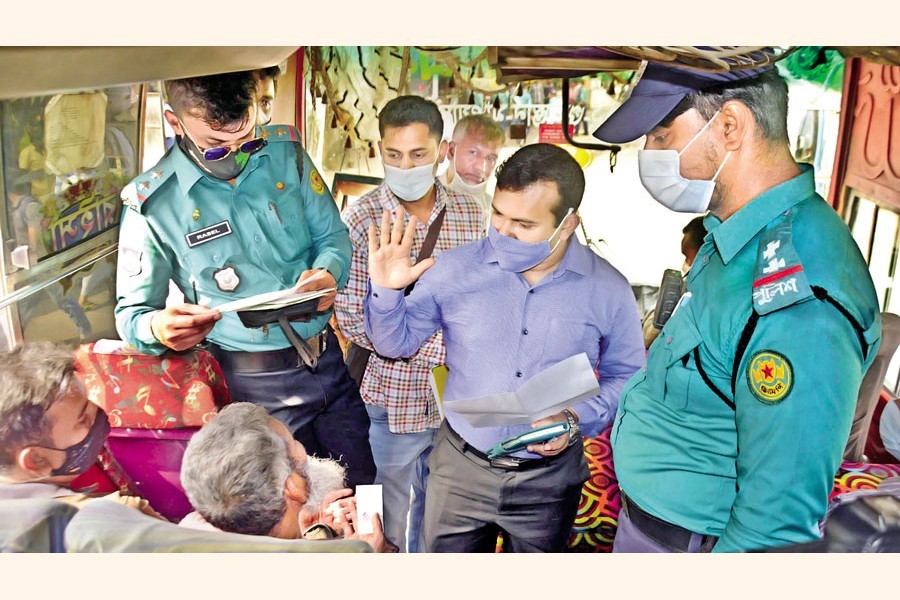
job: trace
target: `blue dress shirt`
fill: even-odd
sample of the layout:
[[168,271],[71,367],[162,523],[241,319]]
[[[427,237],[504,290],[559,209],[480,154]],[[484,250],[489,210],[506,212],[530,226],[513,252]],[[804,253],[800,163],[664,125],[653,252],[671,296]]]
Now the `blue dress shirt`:
[[[532,287],[521,274],[502,270],[488,238],[442,252],[434,266],[423,274],[412,293],[404,298],[403,291],[384,288],[371,283],[366,302],[366,331],[377,352],[388,357],[408,357],[439,328],[443,329],[449,374],[444,394],[444,412],[449,423],[470,445],[485,452],[499,441],[531,429],[529,425],[473,427],[452,408],[454,400],[516,390],[525,381],[550,366],[578,353],[586,353],[598,376],[601,394],[571,407],[578,414],[583,435],[595,436],[613,421],[623,384],[643,365],[645,355],[635,298],[625,277],[573,237],[558,268]],[[539,456],[522,450],[516,456],[534,458]]]

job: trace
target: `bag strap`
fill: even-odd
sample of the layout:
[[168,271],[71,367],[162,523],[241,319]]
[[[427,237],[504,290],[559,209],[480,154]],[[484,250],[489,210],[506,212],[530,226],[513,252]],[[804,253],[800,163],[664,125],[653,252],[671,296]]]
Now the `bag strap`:
[[[423,260],[431,257],[443,222],[446,211],[446,204],[438,214],[435,219],[429,227],[421,249],[416,260],[417,263]],[[408,296],[415,286],[416,281],[413,281],[405,290],[404,295]]]

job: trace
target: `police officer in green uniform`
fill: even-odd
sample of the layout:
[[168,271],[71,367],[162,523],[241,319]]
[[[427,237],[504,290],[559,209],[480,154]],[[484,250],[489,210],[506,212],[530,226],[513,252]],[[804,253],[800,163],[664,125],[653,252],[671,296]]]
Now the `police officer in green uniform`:
[[[180,352],[206,340],[222,367],[233,398],[262,405],[283,422],[311,453],[340,460],[348,467],[348,484],[372,483],[375,469],[368,440],[369,420],[357,389],[346,370],[336,338],[327,326],[335,293],[321,297],[309,322],[285,322],[286,331],[276,324],[246,328],[235,312],[220,313],[215,307],[234,300],[292,287],[299,279],[317,275],[303,290],[343,287],[347,277],[351,253],[350,239],[331,195],[301,144],[296,127],[283,125],[257,127],[257,79],[254,71],[168,81],[165,90],[171,109],[164,113],[178,140],[157,165],[128,184],[121,195],[127,207],[121,220],[116,320],[121,337],[145,353],[158,354],[169,348]],[[166,307],[170,279],[185,295],[186,303]]]
[[625,385],[612,434],[613,452],[623,500],[614,552],[739,551],[815,540],[849,432],[859,386],[882,337],[879,307],[867,266],[843,221],[815,191],[812,167],[795,163],[790,153],[786,129],[787,85],[774,68],[711,74],[650,63],[628,100],[593,135],[607,142],[622,143],[647,135],[638,163],[642,184],[656,200],[675,211],[709,213],[703,222],[708,232],[687,278],[687,290],[649,352],[647,365]]

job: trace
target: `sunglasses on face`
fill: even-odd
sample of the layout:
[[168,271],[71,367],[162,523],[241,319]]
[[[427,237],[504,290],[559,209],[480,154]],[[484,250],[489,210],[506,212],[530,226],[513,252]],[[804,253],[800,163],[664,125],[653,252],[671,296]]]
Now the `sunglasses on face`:
[[[183,121],[181,127],[184,132],[203,154],[204,160],[211,161],[218,161],[227,157],[232,151],[231,147],[227,146],[221,146],[204,149],[193,140],[193,136],[189,135]],[[267,145],[266,139],[262,137],[257,137],[242,143],[238,147],[238,152],[250,154],[260,150]]]

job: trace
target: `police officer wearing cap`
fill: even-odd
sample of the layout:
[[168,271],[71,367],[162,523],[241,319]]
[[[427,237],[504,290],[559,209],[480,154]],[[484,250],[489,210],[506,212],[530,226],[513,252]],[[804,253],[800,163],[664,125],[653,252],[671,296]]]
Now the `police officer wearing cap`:
[[859,386],[881,340],[879,306],[866,264],[841,217],[815,192],[812,167],[793,161],[786,132],[787,85],[773,68],[711,74],[650,63],[628,100],[593,135],[609,143],[626,143],[647,135],[639,157],[640,179],[653,198],[674,211],[708,213],[703,222],[708,232],[687,278],[687,292],[649,351],[647,365],[624,386],[612,434],[613,451],[623,499],[614,552],[734,552],[815,540],[849,432]]
[[[312,454],[338,459],[348,467],[348,484],[372,483],[376,472],[368,440],[369,419],[355,385],[348,375],[335,336],[327,327],[335,292],[322,296],[308,322],[246,328],[235,312],[221,312],[214,308],[227,302],[293,286],[298,280],[316,275],[302,290],[330,289],[345,285],[352,251],[349,237],[332,197],[302,145],[296,127],[284,125],[257,126],[257,78],[254,71],[166,81],[166,93],[171,109],[164,114],[178,141],[152,169],[133,180],[121,193],[126,207],[121,221],[117,284],[116,323],[120,336],[143,352],[160,355],[167,347],[180,352],[206,340],[222,367],[233,398],[261,405],[287,426]],[[166,307],[170,279],[184,294],[188,302]]]

